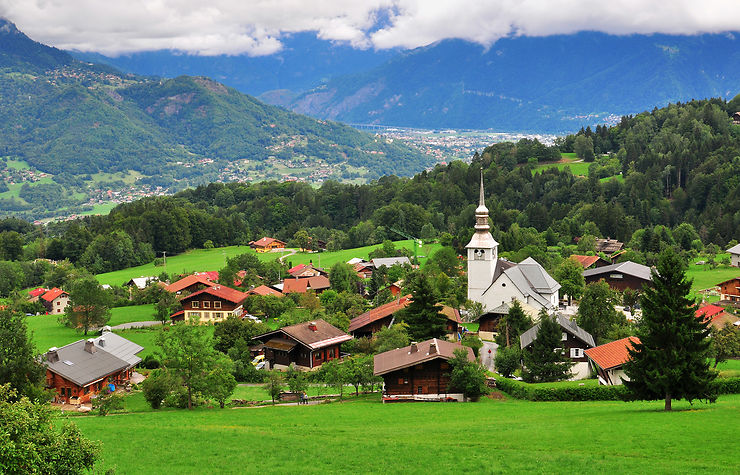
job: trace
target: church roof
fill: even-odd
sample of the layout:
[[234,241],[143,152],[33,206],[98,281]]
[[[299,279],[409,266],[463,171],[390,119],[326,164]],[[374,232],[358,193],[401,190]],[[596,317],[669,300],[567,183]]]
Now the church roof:
[[[493,282],[497,281],[501,274],[505,274],[517,288],[525,297],[531,297],[542,306],[548,308],[552,306],[549,300],[541,294],[552,294],[561,288],[560,284],[556,281],[546,272],[542,266],[530,257],[520,263],[516,264],[503,260],[499,260],[492,284],[486,291],[486,292],[493,287]],[[499,272],[502,263],[509,264]]]
[[466,248],[473,248],[490,249],[499,245],[492,236],[490,232],[480,232],[476,231],[471,238],[470,242],[466,246]]
[[[593,336],[578,326],[575,322],[564,316],[558,314],[555,319],[562,329],[574,336],[591,347],[596,347]],[[536,338],[541,324],[539,323],[520,335],[520,346],[523,349],[530,345]]]

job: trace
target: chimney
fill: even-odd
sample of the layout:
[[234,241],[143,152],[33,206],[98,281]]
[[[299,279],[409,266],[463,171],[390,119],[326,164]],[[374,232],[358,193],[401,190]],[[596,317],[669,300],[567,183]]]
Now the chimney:
[[316,322],[309,322],[308,328],[310,328],[308,329],[314,332],[317,332],[317,329]]
[[417,342],[412,342],[410,346],[410,350],[409,353],[416,353],[418,350]]
[[98,345],[101,347],[105,347],[105,339],[104,337],[100,337],[98,340]]
[[430,344],[429,350],[429,354],[436,354],[437,352],[437,346],[436,337]]
[[95,345],[93,339],[88,339],[85,343],[84,351],[89,352],[87,353],[94,354],[96,351]]
[[52,363],[59,361],[59,357],[57,352],[58,348],[56,347],[51,347],[48,351],[46,355],[46,358],[47,362]]

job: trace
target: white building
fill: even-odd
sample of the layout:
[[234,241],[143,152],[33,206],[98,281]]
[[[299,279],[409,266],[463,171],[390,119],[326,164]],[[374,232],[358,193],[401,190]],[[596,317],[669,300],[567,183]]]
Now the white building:
[[730,254],[731,261],[731,265],[736,267],[740,267],[740,244],[734,246],[726,251]]
[[537,312],[544,307],[549,311],[557,309],[560,284],[551,277],[540,264],[530,257],[518,264],[498,258],[498,244],[491,235],[488,220],[488,210],[485,205],[482,170],[479,205],[475,211],[476,218],[475,233],[466,247],[468,260],[468,299],[482,303],[485,312],[515,299],[534,308]]

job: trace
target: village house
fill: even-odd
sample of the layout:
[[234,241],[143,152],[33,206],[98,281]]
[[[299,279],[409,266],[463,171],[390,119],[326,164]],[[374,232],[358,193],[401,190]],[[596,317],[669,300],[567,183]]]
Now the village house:
[[29,297],[28,298],[30,302],[35,302],[39,300],[42,295],[46,293],[49,289],[39,287],[28,292]]
[[726,250],[730,255],[731,266],[740,267],[740,244],[738,244]]
[[55,390],[55,401],[76,404],[89,402],[91,397],[96,394],[107,385],[113,385],[112,389],[124,385],[129,381],[134,368],[142,359],[136,355],[144,349],[143,347],[105,329],[100,337],[80,340],[60,348],[52,347],[44,356],[44,364],[47,370],[46,379],[46,388]]
[[[593,336],[581,328],[573,321],[561,315],[556,315],[556,319],[562,330],[561,345],[558,349],[562,351],[565,356],[575,363],[571,369],[572,375],[571,380],[589,378],[590,372],[587,358],[584,351],[595,346],[595,342]],[[523,351],[527,351],[531,344],[536,340],[540,325],[539,323],[520,335],[520,346]]]
[[48,314],[62,314],[66,312],[66,309],[70,301],[68,293],[58,288],[54,287],[43,294],[40,298],[41,303],[44,305]]
[[249,290],[245,292],[247,295],[251,295],[268,296],[268,295],[278,297],[283,297],[283,293],[278,290],[268,286],[264,285],[260,285]]
[[187,295],[199,291],[206,287],[212,287],[218,285],[217,283],[213,282],[205,275],[192,274],[168,285],[164,288],[169,292],[181,295]]
[[249,242],[250,247],[254,249],[258,252],[269,252],[275,249],[283,249],[286,247],[286,243],[282,241],[272,238],[268,237],[264,237],[256,241]]
[[632,348],[634,343],[639,343],[638,337],[628,337],[585,350],[585,353],[593,369],[596,373],[600,385],[621,385],[624,380],[630,380],[624,372],[623,367],[626,362],[630,360],[628,350]]
[[372,277],[373,269],[372,264],[362,261],[364,262],[358,262],[353,265],[353,269],[357,274],[360,279],[366,279]]
[[602,252],[608,255],[611,255],[622,250],[625,244],[615,239],[606,238],[608,239],[596,239],[595,244],[595,252],[600,253]]
[[720,289],[720,302],[726,302],[730,304],[740,304],[740,277],[736,277],[717,284]]
[[611,264],[611,262],[605,260],[599,256],[574,255],[575,254],[570,256],[570,259],[572,259],[579,263],[584,269],[595,268],[607,266]]
[[463,393],[452,393],[449,389],[451,367],[448,361],[454,357],[454,350],[463,349],[467,353],[468,361],[476,362],[472,348],[444,340],[432,339],[426,341],[378,354],[374,356],[374,375],[383,377],[383,402],[390,402],[408,400],[437,401],[453,400],[464,401]]
[[140,290],[142,290],[148,286],[150,282],[157,282],[158,278],[154,276],[143,277],[133,278],[128,281],[123,285],[130,287],[134,286]]
[[340,348],[341,344],[352,339],[350,335],[335,327],[322,319],[311,321],[289,326],[254,337],[253,339],[261,341],[265,359],[273,369],[285,369],[293,364],[302,369],[311,369],[316,368],[327,361],[335,360],[341,357]]
[[288,270],[288,274],[296,278],[303,278],[319,276],[326,276],[329,274],[327,272],[320,268],[315,267],[311,264],[300,264],[295,266]]
[[716,329],[720,329],[724,327],[728,324],[736,325],[740,325],[740,318],[727,311],[722,306],[711,304],[700,307],[696,310],[695,315],[698,318],[703,318],[704,322],[709,322],[710,326]]
[[283,294],[296,293],[305,293],[309,290],[313,290],[317,295],[330,288],[331,286],[329,279],[323,275],[319,275],[314,277],[298,278],[286,278],[280,286]]
[[370,337],[385,327],[391,326],[395,321],[394,314],[399,311],[407,307],[411,300],[411,295],[409,294],[377,307],[366,312],[352,319],[349,326],[348,332],[356,338],[365,337]]
[[652,283],[651,270],[649,267],[629,261],[586,270],[582,272],[586,285],[603,280],[614,290],[623,291],[628,288],[637,291],[641,291],[644,285],[649,285]]
[[248,297],[247,293],[242,292],[222,285],[215,285],[203,289],[183,297],[179,300],[184,309],[170,316],[172,321],[188,321],[192,318],[198,318],[200,323],[213,323],[223,320],[231,315],[240,316],[244,313],[242,306],[243,301]]

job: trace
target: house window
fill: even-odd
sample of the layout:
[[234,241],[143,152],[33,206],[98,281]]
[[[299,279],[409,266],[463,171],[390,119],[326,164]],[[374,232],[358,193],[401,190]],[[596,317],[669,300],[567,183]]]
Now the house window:
[[191,308],[199,308],[200,301],[192,301],[191,304]]
[[56,303],[57,306],[61,305],[61,303],[62,302],[58,301]]
[[190,312],[189,315],[189,317],[196,317],[196,318],[200,316],[199,312]]
[[210,319],[210,313],[208,312],[204,312],[203,314],[203,318],[206,319]]
[[422,386],[418,386],[417,390],[417,394],[422,394]]
[[221,307],[221,301],[214,301],[213,304],[213,308],[218,309],[222,308]]
[[222,313],[220,312],[214,312],[213,314],[213,318],[216,319],[221,319],[222,317]]
[[202,302],[203,304],[203,308],[210,308],[210,301],[204,301]]
[[570,351],[570,357],[573,358],[582,358],[584,354],[583,349],[579,348],[571,348]]
[[561,336],[561,341],[567,341],[568,337],[567,333],[565,332],[563,332]]

